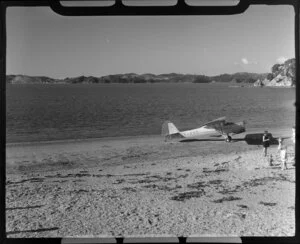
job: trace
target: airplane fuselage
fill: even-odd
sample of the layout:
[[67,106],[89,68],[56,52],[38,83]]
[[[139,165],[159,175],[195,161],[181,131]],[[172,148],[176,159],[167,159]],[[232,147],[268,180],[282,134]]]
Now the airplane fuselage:
[[200,128],[189,130],[179,132],[185,137],[188,138],[196,138],[205,136],[209,135],[210,136],[218,135],[221,133],[219,133],[214,129],[210,128],[200,127]]
[[187,138],[199,138],[205,136],[216,136],[220,135],[220,132],[221,130],[221,134],[225,136],[227,136],[230,134],[238,134],[244,132],[245,132],[244,122],[233,123],[229,122],[221,126],[219,132],[218,130],[217,132],[215,128],[212,128],[205,126],[191,130],[181,131],[180,134]]

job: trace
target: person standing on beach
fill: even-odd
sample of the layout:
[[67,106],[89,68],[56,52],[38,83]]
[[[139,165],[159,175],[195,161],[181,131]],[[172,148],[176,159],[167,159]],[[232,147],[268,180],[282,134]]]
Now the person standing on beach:
[[280,152],[282,147],[283,140],[280,136],[278,139],[278,152]]
[[280,153],[281,161],[282,165],[281,168],[282,170],[286,170],[287,168],[287,148],[286,146],[282,146]]
[[270,145],[270,140],[268,136],[268,131],[265,131],[262,139],[262,143],[264,148],[263,151],[265,158],[267,155],[267,149]]
[[295,166],[295,150],[296,152],[295,148],[296,150],[295,146],[296,140],[295,130],[295,126],[293,126],[292,129],[292,137],[291,138],[294,145],[294,155],[292,159],[293,162],[292,165]]
[[291,138],[293,143],[295,144],[296,140],[295,131],[295,126],[293,126],[292,129],[292,138]]

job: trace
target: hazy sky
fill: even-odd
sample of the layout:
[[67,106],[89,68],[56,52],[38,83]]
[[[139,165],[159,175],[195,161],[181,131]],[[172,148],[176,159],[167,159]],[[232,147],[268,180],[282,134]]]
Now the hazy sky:
[[10,7],[7,11],[7,74],[43,75],[55,78],[62,78],[83,75],[101,76],[111,74],[134,72],[139,73],[153,73],[157,74],[174,72],[179,73],[204,74],[209,75],[239,72],[269,72],[273,64],[295,56],[294,51],[294,11],[292,7],[286,6],[252,6],[244,14],[227,16],[186,16],[160,17],[156,16],[148,17],[69,17],[59,16],[48,7],[29,8]]

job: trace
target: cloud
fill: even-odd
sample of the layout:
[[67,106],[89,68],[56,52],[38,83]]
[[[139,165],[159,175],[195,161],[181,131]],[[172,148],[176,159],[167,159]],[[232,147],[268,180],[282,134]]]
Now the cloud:
[[276,60],[276,62],[280,64],[284,63],[284,62],[288,59],[282,56],[280,58],[279,56]]
[[248,63],[249,65],[249,60],[248,62],[247,58],[242,58],[241,60],[243,64],[247,65]]
[[[256,61],[250,61],[246,58],[242,58],[241,61],[242,64],[247,65],[256,65],[259,63]],[[239,63],[235,62],[233,63],[236,65]]]

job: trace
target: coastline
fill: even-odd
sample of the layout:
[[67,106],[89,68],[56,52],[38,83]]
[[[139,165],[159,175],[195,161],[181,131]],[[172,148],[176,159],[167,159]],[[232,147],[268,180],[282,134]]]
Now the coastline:
[[226,86],[232,88],[296,88],[295,85],[269,85],[259,86],[253,84],[255,83],[243,83],[219,82],[204,82],[202,83],[182,81],[184,82],[173,82],[163,81],[161,82],[156,82],[132,83],[133,82],[127,83],[118,82],[110,83],[69,83],[65,82],[49,83],[8,83],[5,85],[13,85],[11,86],[18,85],[30,85],[42,85],[46,86],[65,85],[70,85],[74,86],[79,85],[84,85],[91,86],[89,85],[100,86],[102,85],[107,86],[111,86],[122,85],[126,86],[149,85],[164,85],[168,84],[193,85],[209,85],[222,86]]
[[[141,236],[261,236],[290,236],[295,234],[294,204],[295,184],[295,172],[289,159],[287,171],[280,171],[280,161],[276,145],[272,145],[269,151],[274,157],[274,166],[268,167],[267,159],[262,156],[262,148],[258,145],[249,145],[244,141],[238,140],[228,144],[221,139],[187,142],[164,142],[160,136],[139,136],[139,137],[103,139],[66,142],[57,142],[7,146],[6,223],[8,237],[107,237],[124,236],[128,237]],[[289,156],[293,154],[292,142],[287,138]],[[270,130],[275,136],[285,130]],[[283,135],[288,137],[290,133],[288,129]],[[243,138],[243,134],[234,138]]]
[[[113,136],[109,137],[79,138],[69,139],[47,140],[40,140],[28,141],[12,142],[8,142],[7,141],[6,146],[10,147],[19,146],[33,145],[44,144],[71,143],[76,142],[92,142],[103,141],[124,140],[135,140],[154,138],[163,140],[163,136],[156,134],[146,134],[148,135],[142,134],[144,135],[124,136]],[[282,136],[286,135],[287,138],[289,133],[290,135],[290,128],[284,128],[278,127],[280,128],[269,128],[270,132],[274,134],[276,136]],[[234,138],[241,139],[245,134],[252,133],[262,133],[265,129],[269,129],[267,128],[247,128],[247,129],[246,133],[243,133],[239,135],[234,135]],[[209,139],[209,137],[206,138]]]

